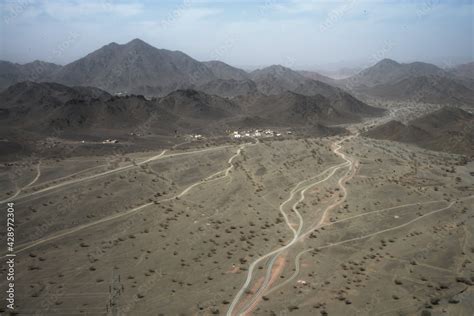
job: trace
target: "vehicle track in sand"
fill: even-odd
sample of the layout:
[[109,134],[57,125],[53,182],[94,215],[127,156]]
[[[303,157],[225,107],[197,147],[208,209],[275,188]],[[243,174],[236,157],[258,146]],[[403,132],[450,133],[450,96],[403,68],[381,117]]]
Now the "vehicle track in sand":
[[[97,225],[112,221],[125,216],[136,213],[153,204],[167,202],[179,198],[190,192],[194,187],[221,179],[229,177],[233,166],[233,160],[240,155],[242,150],[247,146],[252,145],[256,145],[256,143],[247,143],[240,145],[236,153],[231,157],[227,161],[230,166],[211,175],[192,184],[187,187],[177,195],[154,202],[148,202],[132,209],[103,218],[96,221],[74,227],[37,240],[18,245],[15,253],[17,254],[45,243],[65,237],[75,233]],[[224,174],[221,177],[215,177],[220,174]]]
[[[232,147],[234,145],[224,145],[220,146],[191,151],[177,153],[173,153],[165,155],[169,150],[163,150],[160,154],[153,156],[135,164],[130,164],[88,176],[82,178],[74,179],[57,184],[52,185],[41,189],[20,195],[16,195],[15,197],[17,201],[21,200],[28,197],[32,197],[43,196],[42,193],[48,193],[57,189],[60,189],[66,186],[77,184],[96,179],[101,177],[110,175],[127,170],[152,162],[163,159],[173,158],[174,157],[193,154],[206,152],[220,149]],[[29,199],[29,201],[33,199]]]
[[1,201],[0,202],[0,203],[13,202],[14,202],[13,200],[24,190],[30,187],[35,183],[36,183],[39,178],[41,175],[40,164],[41,166],[41,159],[36,166],[37,173],[35,177],[31,182],[19,189],[17,191],[14,195],[5,199]]
[[[252,280],[254,270],[256,265],[267,258],[271,258],[266,268],[264,281],[255,294],[250,299],[244,307],[243,311],[236,313],[239,315],[244,314],[254,308],[267,288],[270,281],[273,277],[272,272],[273,266],[279,255],[295,244],[300,238],[304,223],[304,219],[298,211],[297,207],[305,198],[305,194],[307,190],[316,185],[323,183],[332,177],[338,169],[348,166],[351,171],[353,166],[352,160],[348,159],[345,154],[338,152],[342,147],[341,143],[349,139],[357,136],[357,134],[345,137],[333,143],[333,152],[345,160],[344,163],[328,168],[318,175],[309,179],[303,180],[297,183],[295,187],[291,190],[290,195],[287,200],[280,204],[279,209],[284,218],[287,225],[293,233],[293,237],[291,241],[285,245],[278,248],[254,260],[250,265],[248,269],[247,276],[244,283],[235,296],[231,303],[227,312],[227,316],[232,316],[236,308],[239,304],[246,290],[249,286]],[[293,228],[284,209],[285,205],[293,200],[297,193],[301,197],[293,204],[291,209],[296,215],[299,221],[297,229]],[[324,179],[310,183],[302,187],[300,186],[311,179],[317,178],[331,171]],[[344,175],[341,179],[345,177]]]

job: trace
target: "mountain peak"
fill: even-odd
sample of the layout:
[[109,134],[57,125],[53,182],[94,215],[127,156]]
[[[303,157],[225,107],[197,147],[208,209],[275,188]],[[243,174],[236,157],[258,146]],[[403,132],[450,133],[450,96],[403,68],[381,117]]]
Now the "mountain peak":
[[151,45],[142,40],[138,38],[136,38],[132,40],[125,44],[127,46],[151,46]]
[[[252,72],[254,75],[257,74],[261,75],[268,74],[275,74],[279,75],[286,74],[290,74],[297,73],[292,70],[292,69],[285,67],[281,65],[273,65],[260,69],[259,69]],[[299,73],[298,76],[300,76]]]
[[219,65],[217,64],[221,65],[223,64],[227,65],[227,64],[221,61],[217,60],[208,60],[210,61],[205,61],[204,63],[212,65],[212,64]]
[[227,80],[231,79],[240,80],[244,80],[248,79],[248,74],[244,70],[236,68],[225,63],[221,61],[215,60],[210,60],[212,61],[203,62],[212,72],[217,78]]
[[388,58],[385,58],[381,60],[375,65],[385,65],[396,66],[400,65],[399,63],[393,60]]
[[58,71],[54,73],[53,80],[68,85],[92,85],[113,93],[123,92],[135,94],[154,95],[165,95],[175,89],[208,82],[216,78],[208,67],[181,52],[157,48],[152,46],[140,39],[136,38],[127,43],[116,46],[111,43],[63,67]]
[[276,64],[266,67],[266,69],[276,71],[293,71],[290,68],[283,66],[279,64]]

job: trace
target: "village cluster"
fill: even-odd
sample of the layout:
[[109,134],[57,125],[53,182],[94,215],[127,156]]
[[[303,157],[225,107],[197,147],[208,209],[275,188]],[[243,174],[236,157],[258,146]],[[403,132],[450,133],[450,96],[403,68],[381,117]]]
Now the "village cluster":
[[[105,140],[101,142],[104,144],[116,144],[120,142],[116,139],[105,139]],[[82,141],[83,143],[85,142],[83,141]]]
[[[264,129],[266,130],[260,129],[254,129],[256,130],[235,131],[231,132],[230,136],[233,138],[237,139],[245,137],[281,137],[283,133],[275,131],[274,131],[270,129]],[[286,134],[290,135],[293,133],[290,131],[286,131]]]
[[[282,137],[284,134],[292,136],[293,132],[288,130],[286,131],[276,131],[269,129],[254,129],[252,130],[240,130],[238,131],[226,130],[226,134],[230,137],[234,139],[249,138],[272,137]],[[202,140],[206,138],[202,135],[198,134],[193,134],[185,136],[189,140]]]
[[[284,134],[292,136],[293,132],[289,130],[283,131],[276,131],[269,129],[254,129],[252,130],[245,130],[235,131],[227,130],[226,132],[230,137],[234,139],[249,138],[272,137],[282,137]],[[206,138],[201,134],[193,134],[185,136],[188,141],[196,141],[203,140]],[[119,143],[119,140],[115,139],[106,139],[102,141],[102,144],[115,144]],[[139,134],[131,133],[129,135],[135,136],[139,136]],[[81,143],[85,143],[85,140],[81,140]]]
[[187,141],[192,140],[202,140],[206,138],[203,135],[199,134],[191,134],[193,135],[189,135],[185,136]]

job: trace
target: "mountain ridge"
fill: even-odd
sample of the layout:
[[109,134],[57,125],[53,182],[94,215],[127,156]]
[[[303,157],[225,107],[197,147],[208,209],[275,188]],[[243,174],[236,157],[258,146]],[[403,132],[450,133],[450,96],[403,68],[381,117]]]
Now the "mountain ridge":
[[357,74],[346,79],[343,79],[338,82],[351,90],[360,87],[372,87],[377,85],[393,83],[409,77],[416,76],[436,75],[439,76],[449,76],[449,73],[435,65],[422,62],[399,63],[391,59],[386,58],[381,60],[372,66],[364,69]]
[[379,85],[369,88],[359,90],[364,92],[370,95],[391,100],[421,102],[425,103],[440,104],[474,105],[474,92],[464,85],[462,81],[441,76],[432,76],[425,76],[409,77],[394,83]]
[[376,127],[364,133],[363,135],[371,138],[389,140],[413,144],[426,149],[449,152],[459,154],[474,156],[474,115],[461,109],[454,107],[444,107],[440,109],[410,121],[406,124],[396,121],[390,121],[382,125]]

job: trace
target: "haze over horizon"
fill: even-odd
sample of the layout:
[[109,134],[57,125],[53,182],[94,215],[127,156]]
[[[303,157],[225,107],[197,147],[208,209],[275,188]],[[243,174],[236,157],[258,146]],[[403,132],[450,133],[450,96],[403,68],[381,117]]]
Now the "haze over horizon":
[[[300,69],[334,69],[342,67],[366,67],[383,58],[390,58],[400,62],[423,61],[445,66],[472,61],[473,57],[473,5],[471,1],[455,1],[448,3],[437,1],[407,1],[383,3],[379,1],[221,1],[217,2],[200,0],[168,1],[163,2],[105,1],[87,1],[1,1],[1,33],[0,59],[21,63],[42,60],[59,64],[67,64],[111,42],[123,44],[135,38],[139,38],[156,47],[181,51],[198,60],[220,60],[235,66],[247,68],[277,64]],[[101,32],[94,31],[100,26]]]

